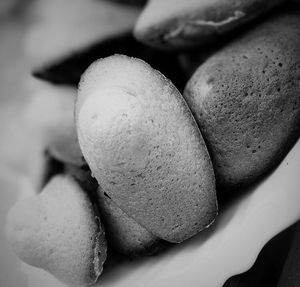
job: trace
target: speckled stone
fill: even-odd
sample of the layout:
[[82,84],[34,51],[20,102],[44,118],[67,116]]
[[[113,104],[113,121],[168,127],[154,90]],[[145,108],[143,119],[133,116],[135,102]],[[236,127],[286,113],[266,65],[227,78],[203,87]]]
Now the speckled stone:
[[278,164],[298,138],[300,131],[300,28],[300,14],[298,9],[293,6],[290,10],[282,11],[232,43],[211,57],[202,65],[198,69],[189,81],[184,92],[184,96],[197,121],[205,140],[213,162],[218,184],[229,189],[241,187],[253,182]]
[[122,210],[156,236],[171,242],[180,242],[194,235],[212,223],[216,215],[217,210],[214,175],[209,155],[199,130],[189,109],[180,93],[164,76],[141,60],[119,55],[115,55],[98,61],[91,65],[82,78],[79,88],[76,109],[76,119],[79,142],[85,158],[99,184],[108,195]]
[[7,221],[6,230],[7,238],[16,254],[24,261],[29,264],[43,269],[49,272],[67,285],[80,287],[90,285],[96,281],[102,272],[103,264],[106,259],[106,241],[103,227],[97,214],[87,196],[74,180],[69,177],[59,176],[54,176],[39,195],[25,199],[16,203],[9,213]]
[[184,0],[149,0],[146,7],[139,17],[134,30],[136,38],[145,43],[159,48],[168,49],[186,48],[192,46],[201,45],[216,41],[223,35],[227,34],[242,25],[264,14],[272,8],[286,0],[275,0],[271,1],[267,0]]

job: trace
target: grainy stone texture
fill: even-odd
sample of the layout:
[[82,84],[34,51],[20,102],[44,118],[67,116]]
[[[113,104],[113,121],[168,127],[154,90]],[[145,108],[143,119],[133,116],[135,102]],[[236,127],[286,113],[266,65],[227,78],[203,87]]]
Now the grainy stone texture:
[[47,185],[39,195],[17,202],[10,212],[8,216],[6,229],[7,237],[17,255],[24,261],[29,264],[46,270],[65,283],[72,286],[86,286],[95,282],[101,273],[103,264],[106,258],[106,241],[103,228],[99,218],[95,212],[87,196],[79,187],[74,180],[68,177],[55,176]]
[[85,191],[90,195],[92,201],[99,211],[101,215],[101,219],[105,226],[106,237],[108,242],[108,246],[112,248],[117,252],[130,257],[135,257],[148,255],[152,255],[163,249],[167,246],[167,243],[152,234],[124,212],[107,196],[99,186],[95,178],[91,177],[91,172],[88,167],[80,167],[73,165],[65,165],[65,173],[70,176],[74,177]]
[[118,252],[130,257],[134,257],[148,255],[152,255],[163,249],[167,246],[166,242],[154,235],[131,218],[116,205],[109,197],[105,195],[103,191],[100,188],[98,192],[99,200],[99,208],[106,230],[106,234],[108,241],[108,245],[113,247]]
[[192,236],[212,223],[216,215],[217,209],[214,174],[208,153],[199,130],[183,98],[176,88],[161,74],[142,61],[124,56],[116,55],[94,63],[85,73],[80,84],[76,108],[76,118],[79,142],[85,158],[99,184],[109,196],[122,210],[156,236],[171,242],[180,242]]
[[218,183],[224,187],[231,188],[236,188],[253,182],[279,163],[299,136],[300,126],[300,18],[299,9],[293,6],[289,10],[274,16],[232,43],[211,57],[197,70],[188,83],[185,90],[184,96],[197,121],[205,140],[213,162]]
[[287,2],[284,0],[276,0],[272,1],[264,0],[184,0],[149,0],[148,4],[140,16],[135,26],[134,33],[137,39],[150,45],[162,48],[184,48],[192,46],[207,44],[209,42],[216,41],[221,38],[219,36],[225,34],[250,21],[262,15],[277,5],[282,2]]

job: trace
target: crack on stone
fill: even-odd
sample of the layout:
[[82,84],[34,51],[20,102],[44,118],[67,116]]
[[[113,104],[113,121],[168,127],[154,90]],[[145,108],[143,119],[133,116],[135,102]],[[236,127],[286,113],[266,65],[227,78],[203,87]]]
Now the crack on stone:
[[180,24],[174,29],[168,31],[163,37],[165,41],[178,37],[182,35],[184,36],[185,35],[187,30],[192,27],[211,27],[218,28],[226,25],[230,23],[238,20],[242,18],[246,15],[244,12],[238,10],[236,11],[235,11],[233,15],[228,17],[228,18],[218,22],[212,21],[200,20],[194,19],[190,19]]

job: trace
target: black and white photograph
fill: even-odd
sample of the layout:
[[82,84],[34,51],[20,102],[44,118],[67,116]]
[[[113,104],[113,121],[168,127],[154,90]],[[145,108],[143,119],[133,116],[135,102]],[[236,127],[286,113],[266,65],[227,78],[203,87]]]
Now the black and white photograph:
[[296,287],[300,287],[300,0],[0,0],[0,287]]

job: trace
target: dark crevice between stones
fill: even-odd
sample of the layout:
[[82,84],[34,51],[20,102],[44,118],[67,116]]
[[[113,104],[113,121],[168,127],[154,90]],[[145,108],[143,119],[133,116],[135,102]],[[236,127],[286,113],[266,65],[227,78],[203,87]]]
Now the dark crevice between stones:
[[66,85],[77,86],[81,76],[88,66],[97,59],[107,57],[116,54],[123,54],[132,57],[138,58],[143,60],[159,71],[173,82],[178,89],[182,91],[187,80],[186,76],[182,70],[176,55],[175,53],[160,51],[154,49],[146,46],[136,41],[130,31],[127,33],[113,37],[92,45],[87,48],[76,53],[71,54],[67,57],[35,70],[32,73],[34,77],[51,82],[58,85]]
[[108,197],[107,198],[111,199],[111,197],[105,192],[104,191],[104,196]]
[[44,172],[42,176],[41,184],[40,189],[42,189],[50,180],[53,176],[60,174],[62,174],[64,170],[64,164],[61,162],[55,159],[49,154],[48,150],[45,150],[44,154],[45,158],[45,167]]
[[[128,5],[143,7],[147,2],[147,0],[105,0],[108,2],[114,2],[119,3],[119,5],[129,6]],[[100,2],[103,0],[96,0]]]

